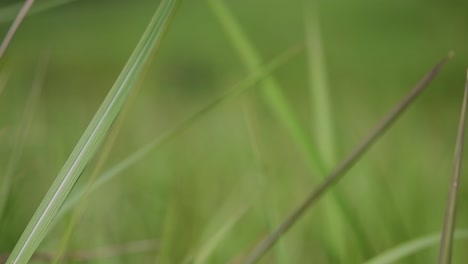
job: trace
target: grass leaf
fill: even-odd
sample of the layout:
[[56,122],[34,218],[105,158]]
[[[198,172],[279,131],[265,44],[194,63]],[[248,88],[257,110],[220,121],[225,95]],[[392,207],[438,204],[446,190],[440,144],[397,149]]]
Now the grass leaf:
[[254,263],[258,260],[297,222],[310,206],[314,204],[335,184],[342,178],[345,174],[359,159],[373,143],[377,140],[417,97],[431,81],[452,54],[449,54],[421,79],[421,80],[397,105],[392,108],[368,134],[335,168],[323,182],[314,190],[310,194],[293,212],[264,239],[253,250],[246,258],[243,263]]
[[330,97],[330,88],[328,84],[326,64],[325,62],[323,44],[320,27],[320,20],[318,17],[318,4],[316,0],[311,0],[305,5],[306,15],[306,43],[309,72],[309,85],[312,109],[311,114],[313,118],[313,122],[315,129],[315,142],[320,153],[328,169],[336,163],[336,148],[333,136],[335,133]]
[[[278,119],[287,130],[292,137],[294,141],[307,158],[308,164],[321,175],[325,175],[326,171],[317,151],[311,143],[307,130],[302,127],[299,121],[293,112],[291,107],[283,94],[279,85],[273,77],[268,77],[260,83],[263,94],[267,103]],[[221,0],[207,0],[207,2],[217,17],[238,53],[249,71],[253,71],[262,65],[262,60],[259,54],[254,48],[229,10]]]
[[468,74],[467,76],[460,118],[455,150],[453,168],[453,174],[449,190],[444,221],[439,254],[439,264],[446,264],[451,263],[453,233],[455,224],[456,206],[461,167],[463,151],[464,137],[466,119],[466,115],[468,95]]
[[145,32],[130,58],[86,130],[68,159],[29,223],[15,247],[7,263],[26,263],[39,245],[53,221],[63,203],[81,174],[93,157],[103,140],[112,123],[122,107],[129,93],[160,42],[167,27],[176,8],[177,0],[164,0],[151,20]]

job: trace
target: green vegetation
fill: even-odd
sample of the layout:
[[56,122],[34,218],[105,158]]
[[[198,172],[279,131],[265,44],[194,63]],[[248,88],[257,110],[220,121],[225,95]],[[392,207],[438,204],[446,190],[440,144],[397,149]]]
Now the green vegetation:
[[[0,263],[52,262],[61,263],[241,263],[273,236],[269,249],[258,263],[433,263],[442,249],[444,259],[463,264],[468,259],[466,225],[468,214],[464,202],[468,197],[463,163],[458,188],[445,209],[468,57],[465,15],[468,4],[431,1],[377,3],[373,1],[322,2],[273,0],[245,1],[208,0],[204,1],[132,1],[36,0],[17,30],[0,62]],[[451,49],[456,53],[421,96],[375,143],[344,175],[337,165],[386,113],[431,66]],[[0,36],[6,36],[24,1],[11,0],[0,3]],[[283,222],[313,191],[312,197],[288,225]],[[444,217],[449,219],[444,228],[445,243],[440,246]],[[324,181],[333,170],[340,181]]]

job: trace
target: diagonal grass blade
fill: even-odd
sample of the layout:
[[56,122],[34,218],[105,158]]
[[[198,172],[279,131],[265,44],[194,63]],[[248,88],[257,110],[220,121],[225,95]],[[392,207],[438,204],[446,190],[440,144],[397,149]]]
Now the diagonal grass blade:
[[149,23],[147,28],[124,68],[111,89],[86,130],[81,138],[36,211],[15,247],[7,263],[26,263],[39,245],[53,221],[63,203],[86,166],[90,162],[106,135],[110,127],[126,100],[135,83],[144,69],[148,64],[152,56],[159,44],[175,12],[178,0],[165,0],[160,3],[159,8]]

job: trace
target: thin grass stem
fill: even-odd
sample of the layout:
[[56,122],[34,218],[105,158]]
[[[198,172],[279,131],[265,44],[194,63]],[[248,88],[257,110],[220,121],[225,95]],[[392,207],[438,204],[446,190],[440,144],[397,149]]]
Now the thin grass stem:
[[345,174],[359,159],[373,143],[377,140],[417,97],[429,84],[452,54],[451,53],[446,57],[424,76],[413,89],[384,116],[381,120],[355,148],[342,160],[322,183],[314,190],[307,197],[287,218],[263,240],[259,243],[249,255],[245,259],[243,263],[246,264],[254,263],[260,259],[303,215],[311,205],[313,205],[335,184],[342,178]]
[[452,248],[454,227],[455,227],[456,209],[458,186],[460,181],[461,167],[463,152],[464,137],[465,129],[468,94],[468,72],[465,86],[462,106],[461,110],[454,157],[452,178],[449,189],[443,226],[440,246],[438,264],[447,264],[451,263]]
[[[77,0],[50,0],[46,1],[40,1],[31,7],[31,9],[27,12],[26,16],[46,11],[62,5],[76,1]],[[19,3],[15,3],[4,7],[0,9],[0,24],[3,23],[9,22],[15,19],[15,18],[20,11],[24,4]]]
[[5,52],[17,30],[27,13],[33,4],[35,0],[26,0],[24,4],[20,10],[12,24],[2,42],[0,45],[0,60],[2,59]]

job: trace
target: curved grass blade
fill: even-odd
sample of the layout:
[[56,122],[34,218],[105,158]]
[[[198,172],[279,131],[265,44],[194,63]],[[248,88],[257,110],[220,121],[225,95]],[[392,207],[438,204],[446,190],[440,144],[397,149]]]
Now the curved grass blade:
[[34,2],[34,0],[26,0],[24,4],[19,11],[16,17],[3,40],[0,46],[0,59],[2,58],[4,54],[19,26],[30,9]]
[[328,190],[342,178],[345,174],[359,159],[366,151],[390,126],[418,96],[436,75],[444,64],[453,55],[450,53],[420,80],[418,83],[396,106],[392,108],[370,132],[338,165],[320,185],[314,190],[310,194],[287,218],[263,240],[262,240],[246,258],[243,263],[254,263],[260,259],[301,217],[311,205],[315,204]]
[[[38,13],[69,3],[76,1],[77,0],[50,0],[48,1],[42,1],[33,6],[27,14],[27,16]],[[19,3],[15,3],[8,6],[4,7],[0,9],[0,23],[4,23],[9,22],[15,19],[15,18],[20,11],[23,5],[23,4]]]
[[[438,245],[440,241],[441,233],[436,233],[412,240],[408,242],[404,243],[386,251],[371,259],[363,263],[365,264],[387,264],[394,263],[419,251]],[[454,232],[454,239],[461,240],[468,240],[468,229],[458,230]]]
[[[239,95],[243,92],[252,87],[270,74],[279,67],[283,65],[302,50],[302,46],[295,46],[290,49],[276,58],[264,67],[260,68],[247,78],[240,82],[227,92],[194,114],[183,121],[178,125],[159,136],[154,139],[145,146],[141,148],[99,176],[91,188],[90,192],[95,191],[96,190],[119,174],[145,157],[152,151],[157,149],[184,131],[193,124],[228,100]],[[59,214],[59,218],[65,213],[73,207],[84,193],[84,189],[69,197],[62,207]]]
[[448,195],[444,222],[439,253],[439,264],[447,264],[451,263],[452,248],[453,232],[455,224],[456,210],[456,206],[461,167],[463,152],[464,136],[466,119],[466,115],[468,95],[468,71],[467,76],[461,112],[454,156],[453,173]]
[[45,235],[53,220],[74,185],[86,166],[93,157],[99,147],[111,125],[126,100],[127,96],[158,46],[170,21],[176,9],[177,0],[165,0],[160,3],[158,10],[154,15],[140,41],[107,96],[65,164],[32,218],[15,247],[7,263],[26,263],[34,252]]

